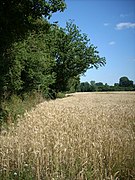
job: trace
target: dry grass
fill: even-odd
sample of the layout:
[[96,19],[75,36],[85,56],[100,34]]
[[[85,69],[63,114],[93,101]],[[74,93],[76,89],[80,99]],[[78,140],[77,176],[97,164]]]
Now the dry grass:
[[135,179],[135,93],[82,93],[76,93],[69,97],[62,99],[58,99],[54,101],[44,102],[40,104],[30,112],[26,113],[23,119],[20,120],[16,128],[12,127],[8,132],[3,131],[0,137],[0,179],[6,180],[7,179],[19,179],[57,180],[109,180],[118,179],[122,180]]

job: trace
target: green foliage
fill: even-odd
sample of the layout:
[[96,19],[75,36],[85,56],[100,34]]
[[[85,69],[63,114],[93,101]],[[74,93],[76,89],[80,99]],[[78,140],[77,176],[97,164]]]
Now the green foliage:
[[37,104],[43,101],[43,99],[44,99],[42,94],[43,93],[34,91],[29,93],[25,93],[21,96],[13,95],[7,100],[4,100],[1,104],[2,112],[0,124],[0,128],[2,128],[3,125],[7,124],[16,123],[19,116],[24,114],[27,109],[27,111],[29,110]]
[[90,86],[88,82],[84,82],[80,83],[80,84],[78,88],[78,91],[83,92],[89,92],[90,90]]
[[34,90],[39,90],[45,91],[45,92],[49,90],[49,85],[53,83],[54,83],[55,78],[54,77],[55,75],[53,71],[53,67],[55,64],[54,60],[50,55],[50,51],[48,46],[46,42],[48,41],[48,35],[43,33],[42,31],[37,34],[38,33],[30,33],[30,34],[27,39],[22,40],[24,41],[17,42],[13,44],[12,48],[10,48],[10,53],[8,56],[9,60],[10,58],[10,62],[7,66],[7,73],[5,76],[4,82],[4,86],[9,93],[10,91],[10,94],[14,94],[31,91]]
[[70,93],[76,92],[80,83],[80,77],[79,76],[75,76],[77,77],[70,78],[68,81],[67,91]]
[[[16,1],[18,0],[6,1],[2,0],[0,3],[0,47],[1,49],[0,56],[0,119],[11,115],[12,119],[16,118],[17,114],[23,114],[25,107],[20,107],[23,102],[22,97],[24,93],[28,94],[34,91],[42,92],[43,96],[50,98],[63,97],[64,95],[60,93],[65,91],[75,92],[78,87],[80,75],[86,72],[87,69],[95,67],[97,68],[106,64],[105,58],[100,58],[96,47],[93,46],[87,36],[87,35],[81,33],[78,27],[71,21],[67,23],[65,28],[61,28],[56,24],[50,24],[46,19],[51,17],[52,13],[59,11],[63,11],[66,7],[64,0],[36,0]],[[19,109],[15,109],[14,104],[18,104]],[[89,87],[87,87],[88,92]]]
[[56,91],[65,91],[68,84],[68,80],[81,74],[85,73],[88,68],[96,67],[97,68],[100,66],[105,65],[105,58],[100,58],[96,49],[91,43],[90,45],[90,41],[85,34],[81,34],[81,33],[77,26],[72,22],[68,22],[65,29],[59,28],[58,26],[54,26],[52,29],[52,34],[54,37],[54,48],[52,53],[55,59],[56,63],[55,69],[54,70],[56,74],[56,81],[55,85]]
[[[29,32],[32,32],[33,30],[38,31],[42,28],[44,29],[44,33],[49,27],[49,23],[44,24],[43,15],[46,19],[47,18],[51,17],[52,13],[59,11],[64,11],[66,5],[64,1],[65,0],[50,0],[52,1],[44,0],[35,0],[33,1],[29,0],[21,1],[15,0],[9,1],[1,0],[0,3],[0,51],[0,97],[3,93],[3,89],[5,93],[6,87],[10,85],[8,84],[7,84],[10,80],[9,76],[11,70],[11,76],[14,76],[12,71],[13,67],[9,70],[10,66],[12,66],[12,61],[10,55],[11,57],[11,50],[12,44],[24,39],[28,36],[29,36]],[[21,71],[21,66],[20,62],[13,66],[18,66],[19,68],[20,69],[15,69],[14,74],[15,74],[17,70],[16,79],[17,79],[16,84],[16,86],[14,81],[14,88],[19,90],[23,83],[19,77],[19,70]],[[8,82],[7,81],[8,77],[9,78]]]
[[97,88],[95,81],[90,81],[90,91],[95,92],[93,91],[97,91],[98,86]]
[[124,87],[133,87],[133,81],[130,80],[126,77],[121,77],[119,81],[119,86]]
[[83,82],[78,85],[78,87],[77,91],[86,92],[93,92],[97,91],[101,92],[112,91],[135,91],[135,85],[133,85],[133,81],[127,79],[129,78],[125,77],[121,77],[119,81],[121,83],[115,83],[114,86],[110,86],[106,83],[104,84],[101,82],[95,83],[95,81],[91,81],[90,83],[86,82]]
[[[49,30],[50,24],[43,20],[42,16],[50,18],[51,14],[57,11],[63,11],[66,6],[63,0],[50,0],[52,1],[44,0],[38,0],[30,1],[32,0],[21,1],[15,0],[9,1],[1,0],[0,3],[0,51],[0,112],[0,124],[4,123],[3,122],[3,117],[7,116],[7,112],[3,107],[3,98],[4,102],[13,94],[21,94],[25,92],[30,91],[34,89],[44,89],[44,94],[48,96],[49,86],[51,84],[54,82],[54,74],[51,70],[50,63],[53,68],[53,62],[52,58],[48,54],[48,49],[45,44],[42,40],[43,35]],[[39,31],[42,29],[44,32],[41,37]],[[33,34],[33,30],[38,33]],[[44,40],[46,39],[45,35]]]
[[94,84],[99,87],[103,86],[103,83],[101,82],[96,83]]
[[[35,21],[36,20],[42,18],[43,16],[46,18],[50,18],[52,14],[53,13],[59,11],[64,11],[64,10],[66,7],[64,0],[39,0],[32,0],[34,1],[29,0],[21,1],[15,0],[9,1],[1,0],[0,3],[0,27],[1,25],[0,32],[1,41],[7,43],[4,45],[7,45],[10,41],[14,40],[19,37],[20,37],[28,32],[26,31],[29,30],[33,28],[33,24]],[[1,42],[0,43],[2,46]]]

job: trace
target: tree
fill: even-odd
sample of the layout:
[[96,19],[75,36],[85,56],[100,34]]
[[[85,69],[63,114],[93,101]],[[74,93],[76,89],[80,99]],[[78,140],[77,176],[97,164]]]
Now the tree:
[[72,93],[77,91],[79,87],[80,83],[80,77],[79,76],[75,76],[77,77],[70,78],[68,82],[67,91],[72,92]]
[[121,77],[119,80],[119,86],[124,87],[129,87],[129,86],[133,87],[133,81],[129,80],[128,78],[124,76],[125,77]]
[[4,87],[9,94],[18,94],[34,90],[38,90],[47,91],[49,90],[49,86],[54,83],[55,79],[55,75],[53,71],[53,67],[55,64],[54,58],[51,56],[50,51],[50,46],[49,48],[48,42],[50,38],[49,34],[43,32],[45,31],[41,31],[37,34],[36,32],[30,33],[28,37],[22,41],[14,43],[10,49],[10,56],[9,56],[11,63],[10,62],[7,68],[7,73],[4,80]]
[[84,82],[80,83],[80,84],[78,88],[80,92],[89,92],[90,88],[90,86],[88,82]]
[[[64,1],[65,0],[26,0],[22,1],[16,0],[9,1],[1,0],[0,3],[0,51],[0,99],[4,93],[10,89],[13,89],[13,91],[16,89],[20,89],[24,83],[19,79],[17,79],[17,77],[18,75],[20,78],[19,71],[22,72],[22,66],[18,64],[21,62],[19,62],[15,65],[16,60],[13,57],[17,57],[18,55],[17,51],[12,49],[17,49],[17,47],[21,46],[24,38],[26,40],[30,33],[34,31],[38,34],[38,30],[39,32],[42,28],[43,29],[45,34],[48,29],[49,31],[50,25],[44,18],[50,18],[52,13],[56,12],[57,11],[62,11],[65,9],[66,5]],[[20,66],[18,70],[13,68]],[[16,70],[17,71],[16,76],[16,77],[14,80],[15,74]],[[18,81],[16,81],[16,87],[15,87],[15,79]],[[16,56],[15,56],[15,52],[17,53]],[[23,53],[22,57],[25,54]],[[18,44],[14,44],[18,42]],[[10,80],[12,79],[12,83]],[[19,49],[22,50],[22,48]],[[14,89],[13,87],[14,83]]]
[[97,91],[98,88],[97,87],[95,81],[90,81],[90,91],[95,92],[93,91]]
[[117,87],[119,86],[119,83],[114,83],[114,86]]
[[52,53],[56,61],[56,65],[54,70],[56,74],[56,83],[55,85],[56,91],[65,91],[67,86],[68,80],[73,77],[75,77],[86,72],[87,69],[95,67],[96,69],[97,67],[105,65],[105,58],[100,58],[96,49],[90,42],[90,41],[85,34],[81,34],[81,33],[77,26],[71,21],[66,23],[66,28],[63,29],[56,26],[53,28],[54,44],[55,47],[53,52]]
[[99,82],[94,84],[97,86],[103,86],[103,83],[101,82]]
[[66,5],[63,0],[26,0],[22,1],[16,0],[9,1],[1,0],[0,3],[0,37],[1,41],[0,44],[3,45],[4,41],[6,46],[10,41],[14,40],[27,32],[27,30],[33,29],[33,26],[36,20],[44,17],[46,18],[50,18],[52,13],[59,11],[64,11]]

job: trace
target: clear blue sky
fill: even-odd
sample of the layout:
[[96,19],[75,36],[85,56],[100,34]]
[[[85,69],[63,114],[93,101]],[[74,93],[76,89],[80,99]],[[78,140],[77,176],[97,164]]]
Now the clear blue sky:
[[52,22],[57,21],[61,27],[65,27],[67,21],[70,19],[74,20],[74,22],[79,28],[82,32],[87,34],[90,39],[92,44],[94,44],[99,52],[100,56],[106,58],[107,63],[104,67],[100,67],[98,70],[94,69],[87,70],[85,76],[81,76],[81,81],[89,81],[94,80],[97,82],[109,83],[107,84],[112,85],[116,82],[118,82],[120,77],[126,76],[135,83],[135,0],[66,0],[67,8],[63,13],[54,13],[50,21]]

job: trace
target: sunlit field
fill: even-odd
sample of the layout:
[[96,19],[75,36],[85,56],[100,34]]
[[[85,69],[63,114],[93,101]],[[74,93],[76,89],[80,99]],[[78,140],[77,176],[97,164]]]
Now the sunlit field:
[[119,93],[75,93],[65,98],[41,103],[36,108],[29,112],[25,113],[24,117],[18,119],[18,123],[16,127],[13,126],[7,133],[4,129],[1,133],[0,138],[0,180],[6,180],[10,179],[21,180],[25,179],[30,180],[104,180],[114,180],[112,179],[126,180],[135,179],[135,93],[125,92]]

